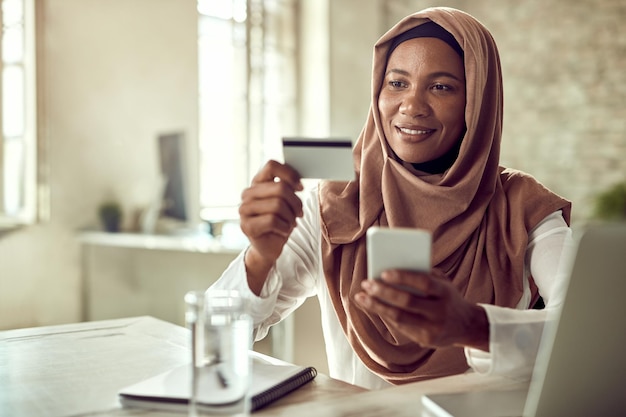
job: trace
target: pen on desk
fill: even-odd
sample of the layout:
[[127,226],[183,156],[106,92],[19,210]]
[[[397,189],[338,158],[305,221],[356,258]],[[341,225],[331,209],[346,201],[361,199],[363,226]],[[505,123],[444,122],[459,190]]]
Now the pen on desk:
[[219,382],[222,388],[228,388],[229,385],[228,380],[224,375],[222,371],[218,368],[216,372]]
[[222,362],[221,357],[217,348],[212,359],[207,361],[207,366],[214,366],[217,377],[221,388],[228,388],[230,383],[222,371],[220,365]]

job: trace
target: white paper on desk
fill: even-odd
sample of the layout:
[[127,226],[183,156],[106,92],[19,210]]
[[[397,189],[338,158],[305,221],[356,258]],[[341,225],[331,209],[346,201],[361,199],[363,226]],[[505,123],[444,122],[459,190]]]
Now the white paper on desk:
[[284,162],[299,172],[302,178],[309,179],[324,179],[342,181],[351,181],[355,179],[355,175],[352,154],[352,142],[347,139],[325,138],[313,138],[291,137],[289,138],[283,138],[283,150]]
[[[191,364],[186,364],[126,387],[119,391],[120,402],[123,406],[174,411],[186,411],[190,395],[191,381]],[[252,360],[253,365],[251,387],[250,391],[252,411],[259,409],[280,398],[310,381],[316,376],[317,372],[314,367],[307,367],[281,362],[269,362],[257,357]],[[233,399],[223,398],[224,405],[230,403]]]
[[522,416],[527,395],[527,389],[517,389],[515,390],[505,390],[473,391],[449,393],[445,393],[427,394],[422,397],[423,417],[483,417]]

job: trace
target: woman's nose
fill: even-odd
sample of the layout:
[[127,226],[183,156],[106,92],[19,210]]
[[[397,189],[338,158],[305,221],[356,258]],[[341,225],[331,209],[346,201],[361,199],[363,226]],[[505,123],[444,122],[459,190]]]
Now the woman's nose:
[[400,112],[409,116],[414,117],[422,117],[427,116],[431,113],[431,108],[426,99],[422,94],[417,94],[413,92],[404,96],[400,107]]

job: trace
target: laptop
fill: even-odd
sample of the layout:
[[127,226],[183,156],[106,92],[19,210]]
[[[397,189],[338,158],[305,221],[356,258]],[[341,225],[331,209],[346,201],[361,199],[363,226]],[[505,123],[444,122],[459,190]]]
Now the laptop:
[[545,325],[540,352],[537,358],[532,379],[528,390],[506,391],[488,391],[429,394],[423,397],[424,416],[444,417],[579,417],[626,416],[626,223],[588,225],[583,229],[577,244],[565,300],[560,314],[551,325]]

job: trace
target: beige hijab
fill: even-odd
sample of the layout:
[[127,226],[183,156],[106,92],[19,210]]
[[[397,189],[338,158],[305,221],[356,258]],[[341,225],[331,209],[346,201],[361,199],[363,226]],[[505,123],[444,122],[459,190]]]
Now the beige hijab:
[[[379,316],[365,313],[353,301],[355,294],[360,291],[360,282],[367,278],[365,232],[370,226],[411,227],[428,229],[433,235],[432,264],[446,275],[468,301],[515,307],[523,292],[523,265],[529,230],[550,213],[561,209],[569,222],[570,203],[549,191],[529,175],[499,166],[502,116],[502,84],[499,57],[495,42],[486,28],[469,14],[449,8],[430,8],[406,17],[384,35],[375,45],[374,52],[371,107],[366,124],[355,145],[354,158],[357,180],[350,182],[322,182],[319,193],[323,236],[322,248],[324,272],[335,310],[349,342],[360,359],[372,372],[395,384],[460,373],[468,368],[461,348],[425,349],[393,330]],[[466,78],[466,132],[456,161],[445,173],[432,175],[412,171],[394,159],[383,134],[377,102],[386,66],[387,51],[394,37],[429,20],[434,21],[453,35],[463,49]],[[533,303],[538,297],[536,286],[532,285]]]

